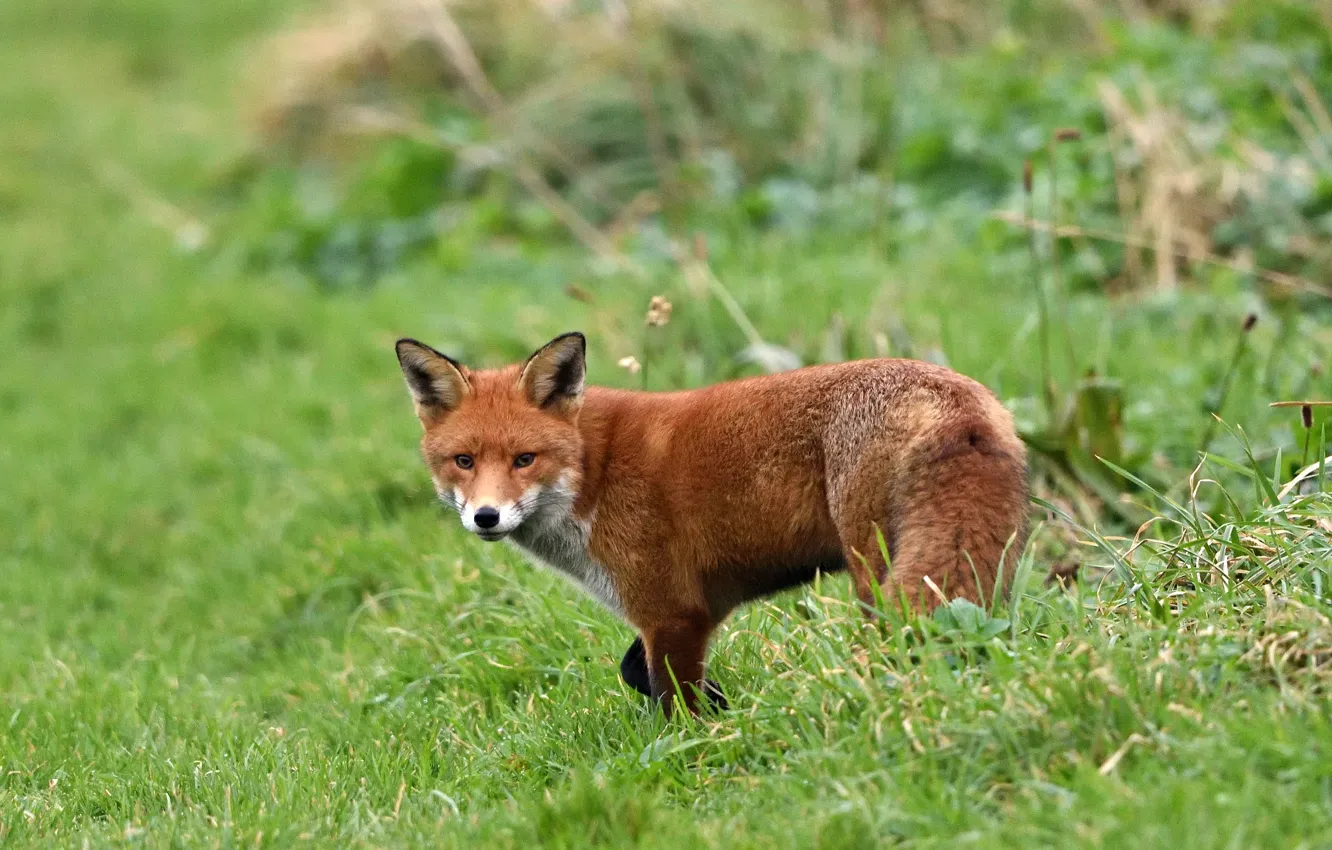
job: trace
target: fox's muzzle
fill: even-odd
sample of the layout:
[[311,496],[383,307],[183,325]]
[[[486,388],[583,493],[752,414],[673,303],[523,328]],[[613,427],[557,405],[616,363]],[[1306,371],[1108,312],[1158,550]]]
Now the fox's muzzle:
[[486,541],[494,541],[502,539],[519,526],[525,518],[514,503],[507,504],[490,504],[472,505],[464,504],[460,512],[463,525],[469,531]]

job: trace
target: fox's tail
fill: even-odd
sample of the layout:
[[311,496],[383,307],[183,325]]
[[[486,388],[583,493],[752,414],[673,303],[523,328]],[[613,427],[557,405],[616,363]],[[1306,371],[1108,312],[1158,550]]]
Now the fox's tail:
[[903,487],[894,525],[893,583],[912,600],[922,599],[928,608],[940,600],[925,582],[926,576],[949,598],[961,596],[983,605],[992,600],[997,583],[1006,594],[1027,539],[1029,499],[1025,448],[1015,436],[1001,433],[987,421],[963,419],[922,442],[903,471]]
[[[897,448],[889,482],[873,475],[886,465],[872,457],[859,460],[859,491],[839,520],[848,566],[862,602],[874,604],[871,577],[878,580],[890,605],[903,593],[911,604],[929,610],[946,598],[964,597],[984,606],[993,598],[997,584],[1006,593],[1027,539],[1028,491],[1025,448],[1019,439],[982,416],[961,416],[918,436],[904,452]],[[882,532],[892,561],[890,569],[880,554],[875,526]]]

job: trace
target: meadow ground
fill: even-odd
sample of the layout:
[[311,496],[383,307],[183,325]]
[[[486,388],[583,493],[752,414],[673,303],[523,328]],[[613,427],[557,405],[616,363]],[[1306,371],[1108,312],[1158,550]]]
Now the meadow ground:
[[[241,149],[233,82],[252,41],[283,20],[270,3],[38,2],[0,6],[0,348],[0,845],[24,846],[864,847],[1332,847],[1332,605],[1328,598],[1332,504],[1322,495],[1274,497],[1288,469],[1273,453],[1301,446],[1298,414],[1266,409],[1268,400],[1323,390],[1306,365],[1330,347],[1317,321],[1278,327],[1257,297],[1235,282],[1115,301],[1094,293],[1073,299],[1070,319],[1083,361],[1125,387],[1124,438],[1156,459],[1177,508],[1141,489],[1132,497],[1160,517],[1130,560],[1122,522],[1103,546],[1081,545],[1085,581],[1068,590],[1042,582],[1060,541],[1097,535],[1044,524],[1015,598],[987,613],[963,608],[927,621],[893,614],[882,632],[864,624],[841,577],[742,611],[719,633],[711,667],[734,707],[721,719],[664,721],[617,679],[617,663],[632,633],[560,580],[530,568],[512,550],[471,540],[432,498],[391,343],[409,333],[476,363],[511,359],[566,328],[588,332],[594,382],[634,383],[614,362],[639,351],[634,333],[650,294],[671,294],[677,313],[648,358],[654,385],[695,385],[723,376],[743,338],[724,309],[665,271],[648,281],[588,274],[580,247],[487,242],[446,275],[430,260],[403,263],[371,288],[329,292],[284,269],[253,269],[227,253],[225,230],[209,229],[210,250],[187,251],[191,230],[173,217],[216,208],[209,175]],[[765,337],[847,355],[826,332],[843,317],[891,317],[921,356],[943,357],[1020,407],[1040,387],[1027,267],[993,246],[993,224],[944,204],[890,250],[860,235],[733,230],[712,252],[714,270]],[[1208,509],[1190,508],[1188,480],[1209,396],[1225,371],[1244,314],[1262,314],[1223,412],[1251,437],[1256,462],[1224,431],[1196,486]]]

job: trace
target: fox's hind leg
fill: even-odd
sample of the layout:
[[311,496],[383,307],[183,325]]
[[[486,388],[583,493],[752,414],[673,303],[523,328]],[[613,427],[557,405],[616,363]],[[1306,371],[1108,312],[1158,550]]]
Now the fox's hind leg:
[[[887,605],[904,595],[909,605],[929,611],[945,598],[964,597],[982,605],[990,603],[997,582],[1009,583],[1026,540],[1028,500],[1024,449],[1016,439],[1001,440],[984,424],[962,422],[935,433],[911,447],[896,465],[892,480],[883,480],[884,464],[862,463],[837,522],[860,600],[873,605],[870,575],[879,579]],[[873,525],[882,529],[892,559],[891,568],[884,564]]]

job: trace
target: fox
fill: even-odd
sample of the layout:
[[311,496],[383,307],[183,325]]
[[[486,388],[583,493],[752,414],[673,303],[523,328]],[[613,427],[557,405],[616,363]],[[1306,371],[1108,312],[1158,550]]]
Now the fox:
[[581,332],[558,335],[519,364],[475,371],[415,338],[399,339],[395,350],[422,432],[419,448],[439,499],[459,514],[463,528],[485,542],[507,541],[580,587],[638,632],[619,667],[623,680],[671,714],[680,700],[689,713],[729,705],[719,686],[704,675],[709,642],[718,626],[742,604],[810,583],[818,574],[848,573],[868,615],[882,598],[903,600],[922,613],[954,597],[981,603],[1007,592],[1028,533],[1028,456],[1008,411],[985,385],[948,368],[911,359],[879,358],[810,366],[687,390],[654,392],[586,386],[587,343]]

